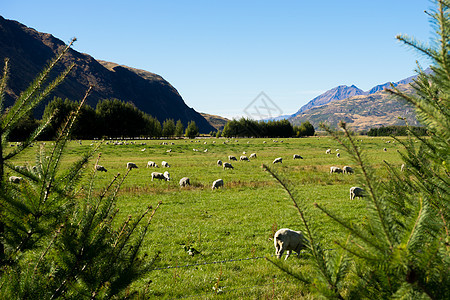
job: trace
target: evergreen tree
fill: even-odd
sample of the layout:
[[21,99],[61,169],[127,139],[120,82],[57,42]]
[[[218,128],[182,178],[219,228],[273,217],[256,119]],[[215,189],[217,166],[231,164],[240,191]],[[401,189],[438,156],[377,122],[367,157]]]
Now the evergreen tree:
[[193,138],[194,138],[199,135],[199,130],[195,122],[196,121],[189,121],[185,131],[185,136],[192,139]]
[[173,119],[167,119],[163,122],[162,129],[162,135],[166,137],[173,137],[175,134],[176,126],[175,128],[175,123]]
[[[17,167],[13,160],[33,143],[38,135],[50,124],[53,114],[17,147],[12,150],[6,148],[11,133],[18,125],[21,119],[27,116],[67,75],[74,65],[70,65],[49,84],[50,72],[69,49],[70,44],[50,63],[8,111],[4,113],[4,95],[7,87],[8,61],[6,59],[3,75],[0,82],[0,105],[1,111],[0,134],[2,140],[0,144],[0,299],[42,299],[69,298],[74,299],[124,297],[119,295],[129,284],[147,271],[152,262],[142,259],[139,252],[153,213],[151,207],[134,219],[130,218],[121,224],[117,224],[115,204],[119,188],[128,173],[121,177],[117,175],[105,189],[99,190],[95,188],[96,169],[87,167],[97,148],[90,149],[76,160],[61,166],[70,133],[90,90],[90,88],[78,106],[63,123],[55,139],[53,148],[48,151],[43,147],[37,149],[35,164]],[[22,177],[19,183],[8,182],[5,170]],[[92,170],[87,181],[81,180],[86,170]],[[99,155],[96,164],[101,160]],[[82,182],[87,186],[81,187]]]
[[306,233],[310,240],[311,265],[307,272],[292,272],[279,262],[271,261],[276,265],[298,279],[311,285],[324,297],[342,299],[447,299],[450,294],[450,248],[449,244],[450,204],[450,54],[450,0],[441,0],[436,2],[438,7],[431,15],[437,37],[429,48],[405,36],[398,36],[399,40],[419,50],[431,60],[433,73],[427,74],[419,67],[418,77],[412,85],[415,94],[407,94],[394,88],[388,91],[393,95],[413,104],[420,120],[431,134],[428,139],[417,135],[410,129],[407,141],[397,139],[404,147],[401,156],[407,168],[404,172],[386,162],[385,166],[388,172],[388,178],[380,178],[371,166],[344,123],[339,124],[345,136],[322,125],[351,155],[358,166],[357,171],[366,190],[365,204],[367,208],[362,223],[354,222],[321,204],[314,205],[336,223],[336,230],[343,231],[348,239],[335,241],[339,248],[336,252],[325,253],[318,241],[321,233],[314,229],[314,221],[308,216],[308,208],[295,199],[295,193],[288,183],[272,172],[289,194],[299,212]]
[[178,137],[182,137],[183,135],[184,130],[184,126],[182,122],[180,121],[182,120],[178,120],[175,127],[175,136]]

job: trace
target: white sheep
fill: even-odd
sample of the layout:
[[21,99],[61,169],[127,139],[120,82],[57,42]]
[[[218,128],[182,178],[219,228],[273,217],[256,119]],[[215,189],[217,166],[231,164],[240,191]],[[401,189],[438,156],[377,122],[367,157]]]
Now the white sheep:
[[165,167],[169,168],[170,166],[166,161],[162,161],[161,165],[163,166],[161,167]]
[[159,168],[159,167],[156,163],[152,161],[148,161],[147,165],[147,169],[148,168],[152,167]]
[[350,190],[350,200],[352,200],[356,197],[363,197],[365,196],[365,192],[362,188],[358,187],[351,187]]
[[235,156],[229,155],[228,158],[230,161],[237,161],[237,158]]
[[212,185],[212,190],[216,189],[220,187],[223,187],[224,185],[224,183],[222,179],[218,179],[214,181]]
[[234,169],[234,167],[230,164],[232,163],[224,162],[223,163],[223,168],[224,170],[228,168],[229,169]]
[[10,182],[13,183],[19,183],[23,181],[23,178],[18,176],[10,176],[9,179]]
[[293,159],[303,159],[303,157],[297,154],[294,154],[293,157]]
[[168,171],[165,171],[163,174],[166,180],[166,181],[170,181],[170,175]]
[[335,173],[343,173],[343,170],[338,167],[333,166],[331,167],[330,168],[330,174]]
[[179,183],[180,187],[184,187],[190,185],[190,179],[188,177],[184,177],[180,179]]
[[127,165],[127,169],[129,169],[129,170],[134,168],[138,168],[136,164],[131,162],[128,162]]
[[306,239],[301,231],[296,231],[286,228],[284,228],[277,231],[274,236],[274,245],[276,250],[275,255],[276,253],[277,258],[281,258],[282,254],[286,251],[286,256],[285,260],[287,260],[291,253],[291,251],[295,251],[299,255],[301,250],[307,248],[309,243],[308,239]]
[[243,155],[241,156],[240,157],[240,161],[249,161],[249,158],[247,156]]
[[354,170],[349,166],[344,166],[343,169],[342,168],[344,174],[353,174],[354,172]]
[[223,166],[221,165],[223,164],[221,160],[219,159],[217,162],[218,167],[219,166]]
[[387,148],[384,148],[383,151],[386,152],[387,152]]
[[256,153],[252,153],[249,158],[257,158],[257,157]]
[[336,154],[337,158],[340,158],[340,153],[338,153]]
[[95,165],[95,170],[98,171],[103,172],[107,172],[107,169],[104,167],[100,165]]
[[406,165],[404,163],[400,166],[402,167],[400,168],[402,172],[404,172],[406,168]]
[[163,173],[157,172],[152,172],[151,175],[152,180],[151,178],[152,182],[154,180],[152,179],[157,179],[164,180],[168,181],[168,180],[164,175]]
[[273,164],[278,163],[282,163],[282,159],[283,158],[279,157],[275,159],[274,158]]
[[327,149],[326,152],[326,154],[331,154],[331,149]]

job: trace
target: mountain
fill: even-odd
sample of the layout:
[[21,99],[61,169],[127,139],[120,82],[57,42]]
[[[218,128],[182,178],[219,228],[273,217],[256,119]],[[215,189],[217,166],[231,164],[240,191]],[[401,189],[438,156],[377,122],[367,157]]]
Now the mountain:
[[326,104],[332,101],[345,99],[356,95],[360,95],[364,94],[364,91],[360,89],[353,85],[351,86],[341,85],[334,88],[318,96],[310,101],[305,105],[300,108],[292,117],[293,117],[315,106],[318,106]]
[[[125,66],[110,62],[100,61],[86,54],[70,49],[62,63],[66,66],[74,62],[76,66],[62,84],[51,95],[76,101],[81,100],[90,85],[94,86],[93,90],[87,100],[87,104],[95,108],[98,101],[102,99],[110,99],[114,98],[133,103],[140,110],[155,117],[161,122],[169,118],[182,121],[185,127],[190,120],[195,121],[201,133],[208,133],[215,129],[207,120],[192,108],[188,107],[176,89],[159,75],[149,72]],[[58,50],[65,46],[64,42],[47,33],[41,33],[16,21],[4,19],[0,15],[0,63],[6,58],[10,58],[10,75],[5,105],[10,106],[18,96],[43,69],[49,60],[54,57]],[[37,108],[35,113],[36,117],[41,117],[45,105],[43,104]],[[55,71],[61,71],[64,66],[58,66]]]
[[203,113],[199,113],[217,130],[223,130],[223,129],[228,121],[231,121],[228,119],[220,116]]
[[[340,120],[345,121],[352,130],[357,131],[366,131],[372,127],[376,127],[392,125],[405,125],[404,121],[397,117],[405,117],[409,125],[417,126],[420,125],[415,117],[414,108],[402,100],[394,97],[384,90],[380,90],[375,93],[355,96],[338,101],[333,101],[321,106],[317,106],[293,117],[290,120],[294,125],[298,125],[305,121],[309,121],[316,129],[321,122],[325,122],[331,126],[336,127]],[[408,92],[412,92],[412,88],[410,84],[399,84],[396,88]]]

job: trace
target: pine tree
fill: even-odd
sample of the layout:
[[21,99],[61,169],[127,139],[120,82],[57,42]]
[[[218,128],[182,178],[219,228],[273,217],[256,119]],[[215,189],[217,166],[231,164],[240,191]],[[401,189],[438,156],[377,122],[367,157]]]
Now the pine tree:
[[199,134],[199,130],[195,122],[196,121],[189,121],[185,131],[185,136],[192,139],[193,138],[194,138]]
[[182,124],[181,120],[178,120],[175,127],[175,136],[178,137],[182,137],[183,135],[184,129],[183,122]]
[[304,207],[295,200],[295,190],[276,174],[273,174],[288,192],[299,212],[311,245],[309,250],[311,257],[309,261],[314,272],[300,273],[292,272],[279,262],[272,262],[301,281],[311,284],[313,290],[328,298],[371,299],[447,299],[450,294],[450,238],[449,234],[450,214],[450,101],[450,0],[441,0],[437,2],[437,10],[429,14],[437,34],[432,46],[425,46],[406,36],[398,36],[399,40],[425,54],[432,62],[432,74],[426,74],[419,66],[418,77],[412,85],[415,94],[406,94],[394,88],[389,91],[394,96],[405,100],[414,105],[418,116],[430,134],[430,138],[417,135],[410,129],[407,141],[396,139],[405,147],[401,154],[406,167],[404,173],[385,161],[388,178],[380,178],[365,157],[363,151],[355,141],[344,123],[339,124],[344,134],[321,125],[353,156],[361,182],[367,193],[366,201],[365,222],[359,224],[349,221],[345,217],[321,204],[314,205],[337,224],[336,230],[342,230],[349,237],[345,240],[335,240],[340,249],[337,253],[324,254],[318,240],[308,213],[308,207]]
[[[52,81],[47,83],[51,71],[69,49],[71,43],[52,61],[30,86],[16,101],[13,106],[4,113],[4,95],[7,87],[8,61],[6,59],[3,75],[0,82],[0,134],[2,139],[0,146],[0,299],[47,299],[64,298],[83,299],[110,298],[118,295],[132,282],[149,270],[152,262],[141,255],[139,251],[155,210],[150,207],[137,218],[129,218],[117,228],[113,225],[117,215],[115,207],[118,190],[128,173],[121,177],[118,175],[113,178],[110,185],[100,192],[95,184],[96,172],[95,168],[86,168],[98,148],[91,149],[62,170],[60,166],[64,158],[65,149],[74,123],[90,91],[90,88],[75,111],[66,117],[55,139],[53,148],[48,151],[42,146],[37,148],[35,165],[17,166],[11,160],[30,146],[51,121],[52,115],[29,136],[11,151],[6,150],[10,134],[20,121],[24,117],[64,79],[73,67],[72,64]],[[80,187],[81,179],[85,174],[85,170],[92,170],[85,187]],[[7,172],[17,175],[21,178],[18,182],[10,182],[7,177]],[[99,155],[96,164],[101,160]]]

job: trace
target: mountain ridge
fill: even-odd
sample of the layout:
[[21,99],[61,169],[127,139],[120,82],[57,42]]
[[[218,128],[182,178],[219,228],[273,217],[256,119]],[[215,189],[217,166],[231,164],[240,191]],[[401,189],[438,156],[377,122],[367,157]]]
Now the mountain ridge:
[[[166,119],[181,120],[185,126],[191,120],[195,121],[201,133],[207,133],[215,129],[203,116],[192,108],[187,106],[183,99],[176,89],[161,76],[150,72],[96,59],[87,54],[70,49],[63,59],[61,64],[55,67],[55,74],[61,71],[71,63],[75,63],[75,67],[62,83],[53,91],[51,95],[76,101],[80,100],[90,85],[95,86],[87,100],[87,104],[95,108],[97,102],[103,99],[115,98],[125,102],[131,102],[140,110],[158,119],[161,123]],[[0,16],[0,57],[3,61],[7,56],[10,60],[10,75],[7,92],[5,96],[5,105],[10,106],[18,96],[20,92],[25,90],[32,81],[43,69],[65,43],[48,33],[43,33],[14,20],[8,20]],[[40,117],[45,106],[44,102],[36,108],[35,116]]]

